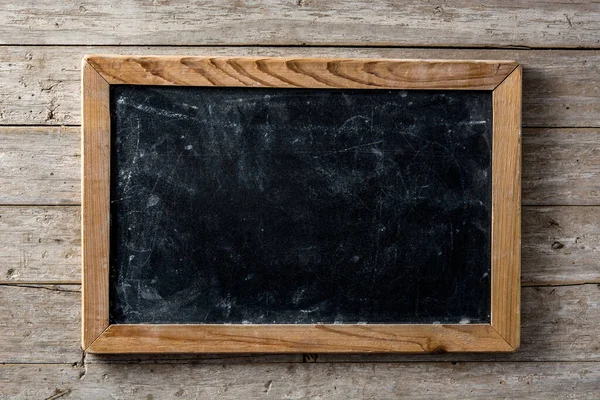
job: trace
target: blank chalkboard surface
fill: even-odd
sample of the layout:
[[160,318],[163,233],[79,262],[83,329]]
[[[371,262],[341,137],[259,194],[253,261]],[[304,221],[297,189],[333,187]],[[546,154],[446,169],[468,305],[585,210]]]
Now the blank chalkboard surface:
[[512,351],[519,345],[520,249],[520,140],[521,68],[513,61],[475,61],[89,56],[83,60],[83,349],[99,353],[221,352],[376,352]]
[[112,87],[111,96],[111,323],[481,323],[490,321],[491,92],[477,91],[435,91],[170,87],[121,85]]

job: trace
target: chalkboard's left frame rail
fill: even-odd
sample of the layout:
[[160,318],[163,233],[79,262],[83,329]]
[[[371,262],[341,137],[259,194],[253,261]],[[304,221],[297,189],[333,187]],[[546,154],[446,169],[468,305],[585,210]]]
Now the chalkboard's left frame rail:
[[82,64],[82,111],[83,116],[82,131],[82,259],[83,264],[82,283],[82,347],[86,349],[109,328],[109,249],[110,229],[109,225],[110,199],[110,85],[85,59]]
[[[263,352],[499,352],[514,351],[520,343],[520,187],[521,165],[521,67],[513,61],[412,60],[358,59],[187,57],[157,56],[121,56],[91,55],[84,58],[82,64],[83,156],[82,187],[82,246],[83,272],[82,349],[94,353],[180,353],[207,352],[220,353]],[[486,90],[492,92],[493,114],[492,175],[492,258],[491,324],[410,325],[406,324],[326,325],[109,325],[110,114],[110,86],[118,84],[158,85],[334,88]]]

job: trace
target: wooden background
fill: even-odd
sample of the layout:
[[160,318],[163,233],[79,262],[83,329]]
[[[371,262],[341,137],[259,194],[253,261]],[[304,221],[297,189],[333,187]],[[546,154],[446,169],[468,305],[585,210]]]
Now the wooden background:
[[[17,398],[118,398],[342,398],[551,398],[600,398],[600,50],[600,4],[591,2],[463,1],[335,1],[293,0],[172,2],[168,0],[70,1],[0,0],[0,399]],[[84,356],[80,349],[80,60],[85,53],[208,55],[311,56],[481,59],[517,59],[524,67],[523,149],[522,346],[516,353],[501,355],[341,355],[311,354],[236,356]]]

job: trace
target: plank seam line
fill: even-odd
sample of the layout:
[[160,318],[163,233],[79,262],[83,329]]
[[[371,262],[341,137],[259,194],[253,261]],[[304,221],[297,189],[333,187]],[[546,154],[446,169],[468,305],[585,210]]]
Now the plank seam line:
[[590,285],[600,285],[600,279],[595,279],[593,280],[580,282],[582,281],[571,283],[552,283],[554,282],[548,283],[543,282],[539,283],[529,283],[521,284],[522,288],[551,287],[572,287]]
[[76,280],[62,281],[17,281],[19,280],[12,281],[0,280],[0,286],[27,286],[27,285],[31,286],[36,287],[35,285],[41,285],[48,286],[46,285],[59,286],[81,286],[81,281]]
[[45,127],[54,128],[59,128],[63,127],[68,128],[80,128],[82,124],[0,124],[0,127],[13,128],[47,128]]
[[[305,362],[301,360],[287,361],[233,362],[228,365],[283,364],[318,364],[322,365],[333,364],[416,364],[437,364],[444,365],[450,363],[453,365],[462,364],[480,364],[484,363],[489,364],[493,363],[500,364],[520,364],[525,363],[534,364],[596,364],[600,365],[600,360],[493,360],[494,353],[479,353],[482,355],[490,355],[490,359],[482,360],[426,360],[422,359],[412,360],[377,360],[327,361]],[[86,361],[85,366],[75,362],[0,362],[0,368],[24,366],[68,366],[74,368],[83,368],[90,365],[182,365],[188,366],[192,365],[205,366],[216,366],[221,364],[209,362],[212,361],[220,361],[225,364],[229,358],[235,359],[244,358],[252,359],[271,355],[276,356],[276,354],[262,353],[258,353],[246,355],[231,356],[224,353],[222,358],[217,357],[211,358],[199,358],[196,360],[176,359],[178,358],[154,360],[151,358],[142,361],[128,360]],[[286,353],[289,355],[300,355],[308,353]],[[132,358],[140,354],[132,353]],[[309,353],[319,355],[328,353]],[[460,357],[461,353],[453,353]],[[422,357],[422,354],[415,357]],[[512,354],[518,354],[518,349],[517,352]],[[405,357],[412,357],[408,355]]]
[[81,207],[81,203],[80,202],[74,203],[67,203],[61,204],[51,203],[45,204],[47,203],[4,203],[0,202],[0,208],[5,207],[32,207],[30,208],[39,207]]
[[596,207],[600,206],[600,203],[586,204],[573,204],[565,203],[561,204],[555,203],[551,204],[537,203],[539,204],[533,203],[523,203],[521,204],[522,208],[535,208],[556,207]]
[[544,46],[508,45],[488,45],[472,46],[450,45],[440,46],[423,44],[419,45],[369,44],[370,45],[350,44],[323,44],[289,43],[285,44],[265,43],[228,44],[224,43],[210,44],[128,44],[96,43],[86,43],[82,44],[78,43],[28,44],[17,43],[2,43],[0,47],[113,47],[157,47],[180,48],[270,48],[333,48],[366,49],[372,48],[381,49],[429,49],[438,50],[445,49],[468,50],[507,50],[530,51],[554,51],[558,50],[577,51],[592,51],[599,50],[600,46]]
[[21,284],[0,283],[0,288],[1,286],[8,287],[21,287],[35,289],[41,289],[51,291],[71,293],[81,293],[81,291],[79,290],[72,290],[56,288],[55,286],[60,286],[56,284],[46,285],[25,284]]

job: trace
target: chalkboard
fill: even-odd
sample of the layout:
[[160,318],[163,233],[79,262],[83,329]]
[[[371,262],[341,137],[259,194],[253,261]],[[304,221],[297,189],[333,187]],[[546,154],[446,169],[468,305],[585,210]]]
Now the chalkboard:
[[94,352],[371,352],[512,351],[519,345],[520,203],[520,67],[512,61],[456,61],[90,56],[83,61],[83,349]]
[[404,91],[400,90],[220,88],[119,85],[111,89],[112,148],[111,173],[111,323],[271,323],[276,324],[354,323],[477,323],[490,322],[491,93],[479,91]]

